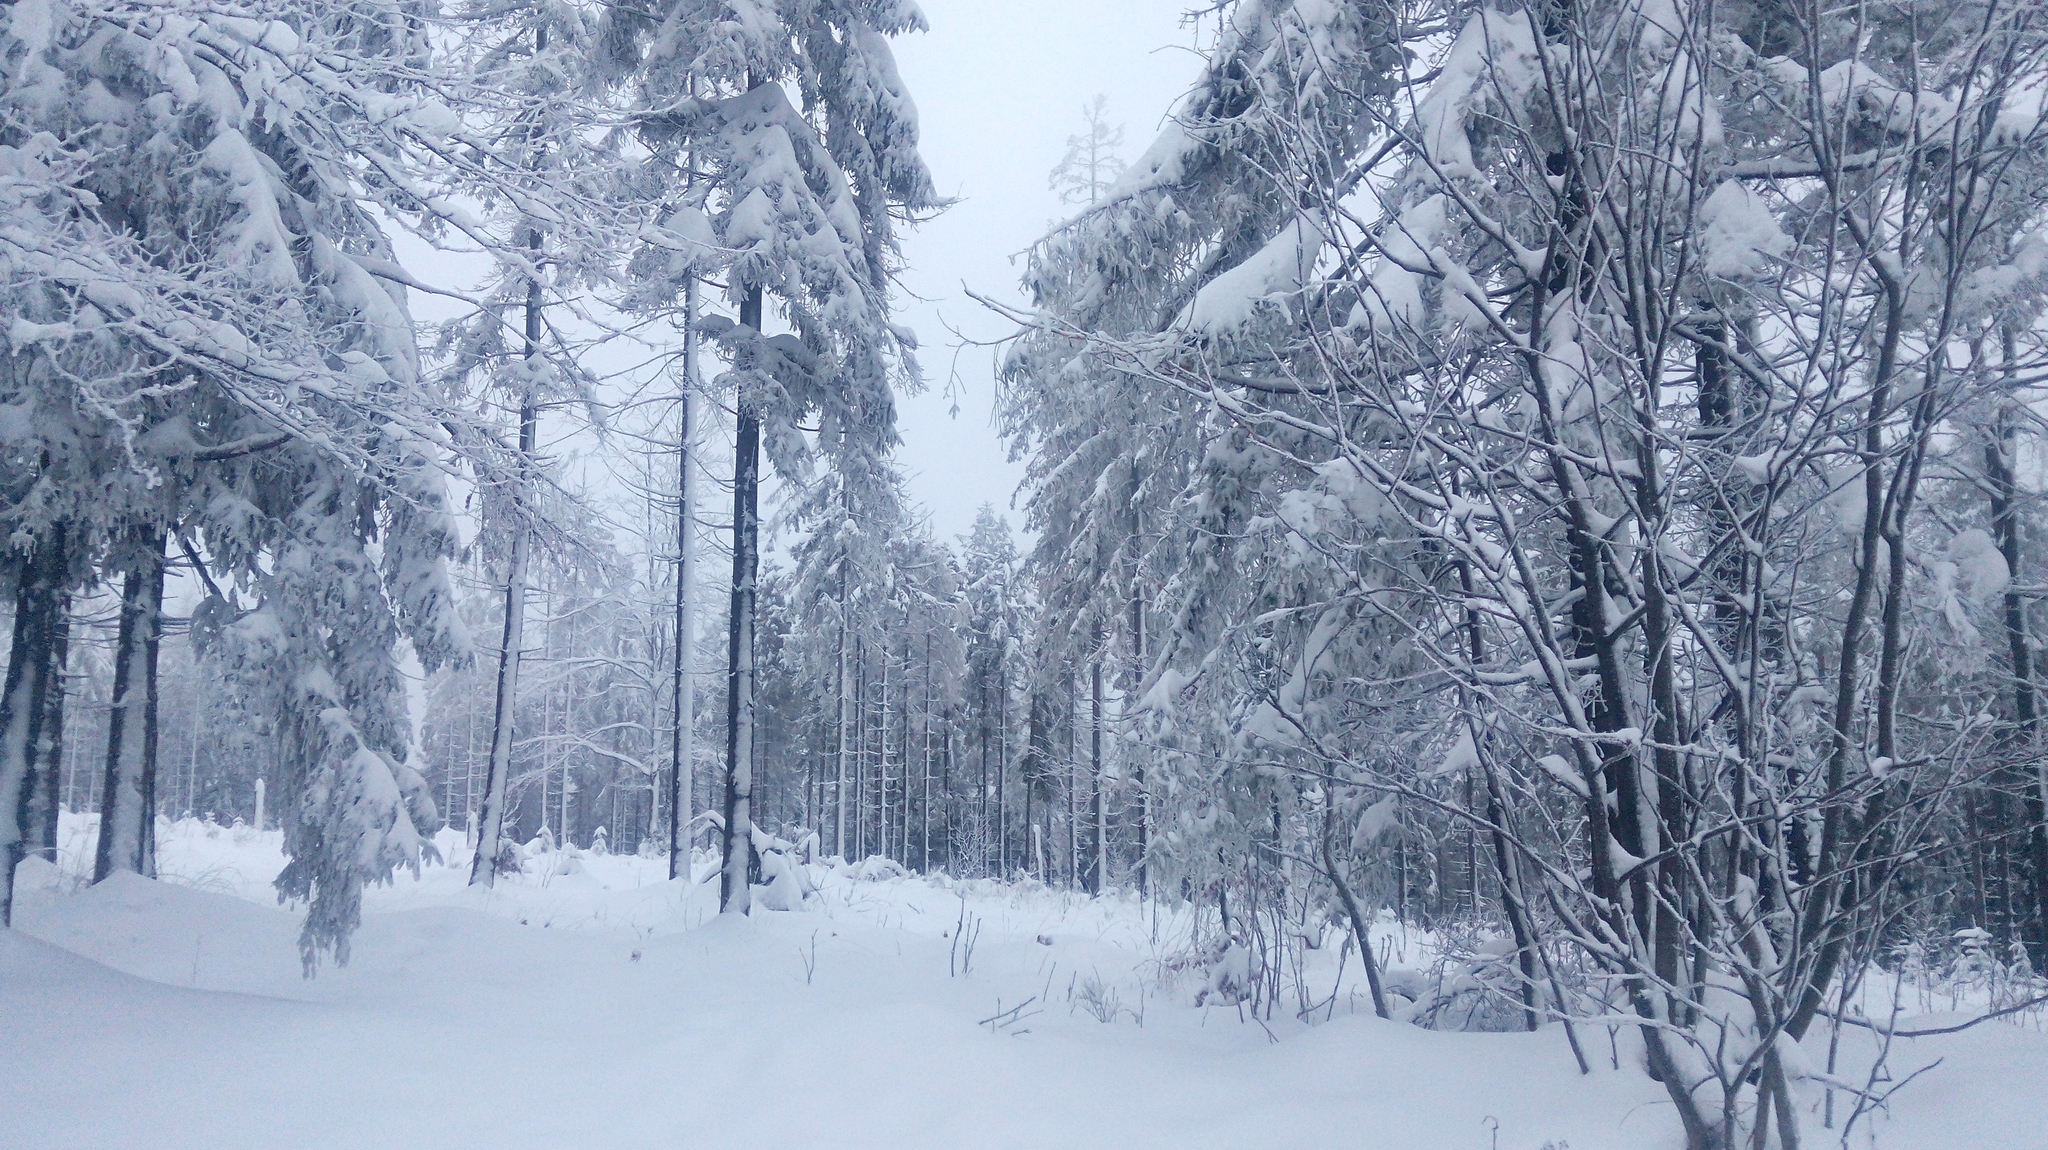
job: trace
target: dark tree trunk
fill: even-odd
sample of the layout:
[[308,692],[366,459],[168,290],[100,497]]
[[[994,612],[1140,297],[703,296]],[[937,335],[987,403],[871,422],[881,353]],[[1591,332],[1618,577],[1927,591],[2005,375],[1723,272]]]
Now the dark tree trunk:
[[1091,667],[1091,724],[1090,739],[1092,775],[1089,820],[1091,825],[1086,874],[1086,888],[1090,894],[1100,894],[1107,880],[1105,786],[1102,735],[1104,701],[1102,667],[1098,660]]
[[[59,525],[46,529],[21,572],[16,598],[16,612],[4,692],[0,692],[0,803],[5,803],[4,824],[0,824],[0,911],[0,926],[11,925],[15,870],[30,849],[37,849],[52,818],[39,810],[37,796],[48,788],[37,786],[36,758],[48,707],[46,699],[63,608],[61,586],[67,573],[65,528]],[[46,836],[54,847],[54,829],[49,829]]]
[[154,877],[156,670],[164,577],[164,535],[149,531],[137,538],[125,580],[116,649],[113,700],[109,709],[108,742],[94,880],[98,883],[119,870]]
[[[2002,769],[2004,789],[2019,796],[2027,825],[2027,850],[2032,881],[2032,925],[2034,929],[2027,941],[2037,969],[2048,968],[2048,819],[2043,798],[2048,798],[2048,775],[2039,759],[2037,690],[2024,596],[2010,585],[2002,603],[2012,672],[2013,727],[2005,745]],[[2018,432],[2012,414],[2001,406],[1992,437],[1984,449],[1986,475],[1991,489],[1991,512],[1996,543],[2006,563],[2011,585],[2020,582],[2022,541],[2013,462]],[[2008,331],[2004,338],[2004,360],[2010,366],[2016,359],[2013,334]],[[2008,902],[2019,903],[2018,891],[2011,893]],[[2015,911],[2011,917],[2016,921],[2027,917]]]
[[1381,1019],[1391,1019],[1391,1013],[1384,989],[1377,957],[1372,945],[1367,922],[1342,874],[1333,850],[1335,799],[1334,793],[1325,803],[1324,822],[1320,846],[1325,871],[1338,894],[1352,928],[1355,941],[1360,951],[1375,1012]]
[[31,799],[30,853],[45,853],[54,863],[57,859],[62,795],[64,715],[66,696],[64,677],[68,666],[71,598],[68,593],[58,595],[52,627],[49,658],[44,675],[43,687],[45,702],[34,764]]
[[[743,394],[738,405],[733,512],[733,565],[729,633],[726,785],[724,800],[725,824],[721,912],[744,914],[750,910],[749,868],[752,840],[752,765],[756,701],[754,657],[755,603],[759,556],[758,492],[760,459],[760,420],[749,398]],[[762,327],[763,292],[756,286],[742,305],[740,321],[758,337]]]
[[[493,886],[504,833],[518,683],[522,657],[531,531],[523,520],[515,524],[504,599],[503,620],[496,683],[492,740],[478,823],[477,843],[469,883]],[[537,445],[537,401],[529,385],[520,405],[518,474],[514,503],[514,514],[524,516],[531,495],[533,455]],[[542,288],[537,280],[527,286],[524,357],[531,367],[539,357],[542,332]],[[529,234],[529,247],[537,263],[543,239],[537,230]],[[546,820],[545,782],[543,778],[541,810],[543,826]]]
[[694,803],[694,681],[691,676],[693,657],[692,589],[694,570],[690,525],[691,499],[692,406],[696,384],[696,284],[693,276],[686,293],[685,375],[677,450],[678,478],[676,589],[674,606],[673,673],[674,723],[671,744],[669,848],[669,878],[690,876],[690,832]]

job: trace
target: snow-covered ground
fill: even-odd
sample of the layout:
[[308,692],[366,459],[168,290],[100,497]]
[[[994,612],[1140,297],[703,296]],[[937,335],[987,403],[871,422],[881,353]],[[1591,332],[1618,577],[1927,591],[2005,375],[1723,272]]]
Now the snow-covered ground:
[[[552,855],[488,893],[466,889],[464,866],[433,866],[370,893],[350,964],[303,978],[296,945],[299,916],[275,905],[268,884],[281,864],[279,836],[185,821],[162,834],[162,882],[126,878],[87,888],[69,870],[33,861],[22,871],[16,932],[0,932],[0,1145],[25,1148],[626,1146],[977,1147],[1353,1147],[1429,1150],[1655,1150],[1679,1142],[1662,1090],[1634,1070],[1612,1070],[1606,1029],[1587,1035],[1596,1068],[1582,1078],[1557,1026],[1532,1034],[1442,1033],[1374,1019],[1331,946],[1312,953],[1306,980],[1334,992],[1306,1023],[1290,1007],[1261,1022],[1233,1006],[1194,1006],[1204,980],[1179,919],[1127,897],[1084,898],[1034,887],[812,870],[821,889],[799,910],[728,922],[715,916],[715,883],[667,883],[657,860],[584,855],[564,874]],[[1853,1142],[1899,1150],[2042,1150],[2048,1139],[2048,1040],[2035,1020],[1898,1043],[1891,1060],[1896,1077],[1938,1061]],[[1868,1056],[1865,1031],[1845,1031],[1843,1066]],[[89,844],[89,820],[66,820],[71,843]],[[464,862],[460,835],[443,832],[443,854]],[[1815,1116],[1807,1143],[1836,1145]]]

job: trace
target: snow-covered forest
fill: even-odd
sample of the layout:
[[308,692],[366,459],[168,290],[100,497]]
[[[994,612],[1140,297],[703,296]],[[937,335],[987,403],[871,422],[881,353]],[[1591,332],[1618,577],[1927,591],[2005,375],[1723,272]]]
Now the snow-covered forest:
[[[2048,7],[2035,0],[1829,5],[1782,0],[1160,0],[1177,97],[1139,109],[1080,88],[943,93],[1032,176],[1048,217],[974,265],[935,323],[916,241],[979,194],[923,131],[912,45],[1010,5],[879,0],[6,0],[0,18],[0,589],[10,596],[0,755],[0,1144],[54,1146],[677,1145],[745,1138],[843,1146],[2034,1148],[2048,1144],[2048,652],[2048,112]],[[952,41],[1035,68],[1112,20],[1051,4],[1038,37]],[[905,405],[938,403],[985,456],[961,468]],[[981,509],[943,527],[934,498]]]

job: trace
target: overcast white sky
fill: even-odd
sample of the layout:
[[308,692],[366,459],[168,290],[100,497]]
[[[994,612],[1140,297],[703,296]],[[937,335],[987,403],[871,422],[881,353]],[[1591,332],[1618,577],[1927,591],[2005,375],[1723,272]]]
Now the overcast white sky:
[[[1082,130],[1082,105],[1098,93],[1107,96],[1110,121],[1126,124],[1125,160],[1134,159],[1150,142],[1175,100],[1196,77],[1199,61],[1188,51],[1195,34],[1180,21],[1189,0],[920,0],[932,30],[895,41],[901,73],[921,112],[922,150],[940,192],[961,202],[903,240],[909,268],[903,287],[902,318],[922,339],[921,362],[932,386],[923,396],[899,398],[903,464],[915,498],[929,510],[938,537],[949,540],[968,531],[980,503],[994,503],[1018,527],[1022,517],[1008,510],[1023,468],[1011,463],[991,424],[992,358],[988,349],[955,350],[959,340],[947,327],[981,341],[1002,337],[1011,326],[967,297],[962,283],[985,295],[1021,301],[1016,285],[1022,262],[1012,259],[1068,211],[1048,188],[1048,175],[1064,153],[1066,139]],[[957,370],[954,394],[949,398],[946,384]]]

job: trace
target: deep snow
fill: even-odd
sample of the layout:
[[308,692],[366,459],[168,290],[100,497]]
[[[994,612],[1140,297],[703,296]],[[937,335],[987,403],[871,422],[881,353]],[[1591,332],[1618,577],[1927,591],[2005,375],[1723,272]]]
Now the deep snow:
[[[583,856],[573,874],[531,873],[485,893],[464,888],[465,866],[432,866],[369,894],[351,965],[303,979],[296,947],[299,916],[274,905],[267,884],[281,863],[278,836],[185,821],[163,832],[163,882],[124,877],[89,889],[61,869],[31,861],[22,874],[16,932],[0,932],[0,1140],[10,1147],[696,1146],[715,1136],[757,1145],[860,1147],[1327,1147],[1618,1150],[1676,1145],[1676,1128],[1659,1089],[1635,1071],[1610,1069],[1604,1029],[1589,1037],[1597,1068],[1581,1078],[1557,1026],[1535,1034],[1447,1034],[1376,1020],[1347,985],[1322,1023],[1244,1021],[1235,1007],[1193,1007],[1201,972],[1179,973],[1178,923],[1121,896],[1087,899],[1030,886],[827,875],[804,911],[719,920],[713,883],[665,883],[657,860]],[[2033,1022],[1899,1043],[1895,1075],[1938,1060],[1855,1144],[1899,1150],[2039,1150],[2048,1144],[2048,1040]],[[981,926],[969,971],[955,975],[962,907]],[[1090,981],[1122,1008],[1104,1023],[1085,1004]],[[982,1022],[1028,998],[1027,1017],[1007,1027]],[[443,832],[441,848],[461,864],[461,836]],[[89,820],[66,820],[74,842],[88,842]],[[1812,1121],[1808,1145],[1837,1143]],[[1859,1058],[1862,1031],[1843,1037]]]

